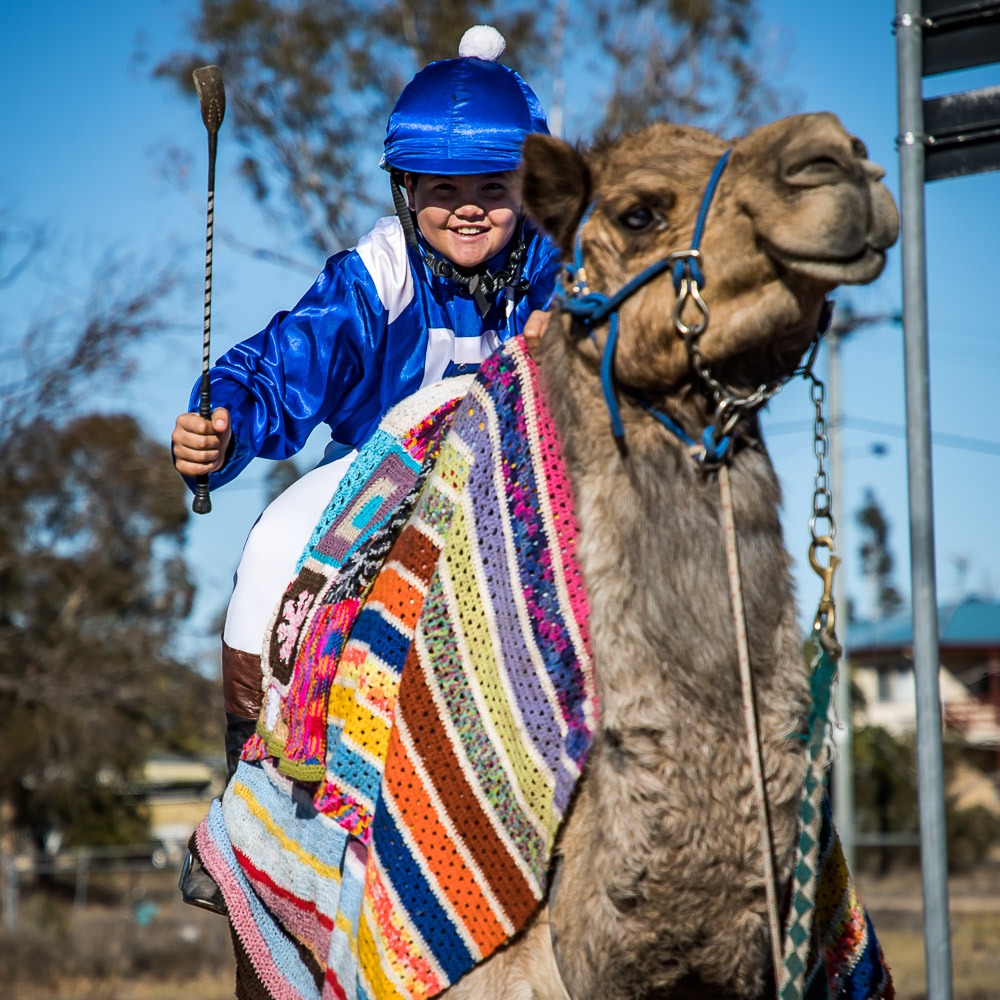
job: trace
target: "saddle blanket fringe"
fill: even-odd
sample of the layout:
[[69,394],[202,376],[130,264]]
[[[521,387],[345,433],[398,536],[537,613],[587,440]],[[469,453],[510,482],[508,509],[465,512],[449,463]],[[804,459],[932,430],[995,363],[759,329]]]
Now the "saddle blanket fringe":
[[[484,364],[474,380],[450,379],[393,408],[352,466],[317,527],[269,627],[264,646],[265,701],[257,731],[224,795],[195,833],[196,852],[223,892],[240,955],[245,995],[297,1000],[381,1000],[434,997],[522,930],[546,893],[552,847],[594,738],[599,711],[587,629],[587,602],[575,554],[578,528],[556,428],[545,405],[538,371],[519,338]],[[880,950],[852,887],[830,825],[821,859],[809,997],[890,998]]]

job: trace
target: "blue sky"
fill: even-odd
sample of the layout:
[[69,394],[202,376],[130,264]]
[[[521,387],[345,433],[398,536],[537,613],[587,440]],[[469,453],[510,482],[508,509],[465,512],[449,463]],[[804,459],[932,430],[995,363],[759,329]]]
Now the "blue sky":
[[[0,36],[7,42],[0,68],[0,136],[0,208],[23,223],[45,223],[53,236],[49,251],[15,289],[6,291],[0,315],[0,343],[10,346],[31,317],[80,308],[91,272],[111,247],[129,256],[140,271],[160,259],[176,259],[188,279],[172,300],[173,329],[151,346],[133,383],[109,388],[107,398],[139,415],[152,434],[165,442],[200,368],[204,206],[204,130],[193,93],[187,100],[150,76],[150,64],[135,57],[143,49],[158,58],[183,46],[185,20],[193,9],[189,0],[157,0],[144,4],[112,0],[86,5],[64,0],[0,6]],[[1000,338],[995,300],[1000,173],[931,184],[926,188],[932,405],[939,594],[945,601],[965,590],[1000,596],[1000,542],[992,522],[1000,480],[1000,439],[995,424]],[[831,110],[866,141],[894,193],[898,192],[895,44],[891,29],[895,5],[887,0],[849,0],[833,6],[794,0],[762,0],[762,43],[795,110]],[[843,353],[844,475],[839,548],[846,562],[848,590],[865,610],[868,592],[859,573],[854,515],[866,487],[875,490],[890,518],[899,587],[909,590],[902,342],[898,327],[872,325],[846,344]],[[266,220],[255,210],[233,173],[236,150],[223,127],[220,136],[212,339],[214,354],[261,327],[276,310],[292,306],[311,280],[307,274],[249,260],[229,238],[249,243],[274,243]],[[813,468],[810,404],[805,383],[796,383],[771,405],[764,424],[786,493],[785,531],[795,563],[804,618],[810,618],[820,589],[806,562]],[[213,496],[214,512],[191,520],[189,556],[202,592],[192,631],[211,648],[206,622],[225,600],[244,537],[262,502],[263,463],[255,463],[240,480]],[[892,313],[901,303],[898,250],[878,284],[851,292],[852,302],[861,313]],[[924,81],[927,96],[998,82],[1000,73],[994,68]],[[186,185],[179,185],[161,170],[164,150],[172,145],[191,152],[197,169]],[[319,430],[308,454],[319,455]],[[377,158],[381,136],[373,136],[373,157]]]

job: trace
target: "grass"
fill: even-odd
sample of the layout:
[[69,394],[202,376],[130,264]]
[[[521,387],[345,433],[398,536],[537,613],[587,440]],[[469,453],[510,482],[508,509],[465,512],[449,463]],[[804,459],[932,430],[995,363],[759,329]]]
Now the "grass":
[[[952,877],[949,881],[952,980],[954,1000],[996,1000],[1000,995],[1000,866],[992,863]],[[934,1000],[927,995],[922,907],[919,873],[905,870],[880,881],[858,877],[859,891],[868,907],[894,979],[899,1000]]]
[[[175,889],[175,872],[150,874],[141,884],[131,883],[102,893],[93,892],[85,911],[74,907],[72,898],[38,894],[23,899],[21,926],[16,934],[0,935],[0,997],[4,1000],[177,1000],[232,1000],[234,988],[234,965],[227,923],[223,918],[182,904]],[[953,1000],[994,1000],[1000,996],[1000,865],[989,865],[951,879]],[[934,1000],[927,997],[919,874],[910,870],[877,880],[859,876],[859,891],[867,903],[895,979],[899,1000]]]
[[176,1000],[180,996],[187,1000],[234,1000],[234,974],[219,972],[204,974],[188,980],[142,978],[123,980],[109,979],[71,978],[61,981],[55,989],[41,990],[30,984],[19,984],[8,1000]]
[[[954,1000],[995,1000],[1000,994],[1000,914],[958,916],[952,919],[951,936]],[[893,973],[899,1000],[928,1000],[926,986],[924,944],[921,930],[877,926],[879,937]]]
[[23,891],[19,901],[17,930],[0,936],[0,997],[4,1000],[177,1000],[231,1000],[234,994],[234,960],[227,921],[218,916],[183,904],[176,889],[176,872],[162,871],[116,876],[92,876],[88,883],[86,903],[82,906],[75,885],[55,883],[46,890]]

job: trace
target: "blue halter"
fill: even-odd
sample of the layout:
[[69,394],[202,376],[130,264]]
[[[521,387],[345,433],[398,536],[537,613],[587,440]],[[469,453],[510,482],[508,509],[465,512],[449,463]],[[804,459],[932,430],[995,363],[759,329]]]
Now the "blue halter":
[[[582,231],[594,208],[592,203],[578,226],[574,249],[574,262],[565,266],[571,285],[570,294],[557,296],[561,308],[583,323],[594,340],[594,328],[605,320],[609,321],[608,337],[601,360],[600,374],[603,393],[611,421],[613,434],[620,448],[624,448],[624,431],[614,387],[613,368],[618,332],[618,310],[625,300],[641,287],[670,268],[678,300],[674,313],[675,324],[685,336],[700,334],[707,323],[707,310],[699,294],[705,280],[700,261],[700,245],[709,208],[731,151],[727,150],[717,161],[707,184],[697,218],[690,249],[670,254],[642,271],[610,297],[588,289],[583,260]],[[633,399],[691,449],[700,463],[716,464],[725,459],[731,441],[728,435],[717,437],[715,426],[706,427],[700,444],[694,441],[675,420],[653,408],[640,397],[630,393]],[[702,313],[702,323],[694,328],[684,326],[680,321],[681,306],[691,296]]]

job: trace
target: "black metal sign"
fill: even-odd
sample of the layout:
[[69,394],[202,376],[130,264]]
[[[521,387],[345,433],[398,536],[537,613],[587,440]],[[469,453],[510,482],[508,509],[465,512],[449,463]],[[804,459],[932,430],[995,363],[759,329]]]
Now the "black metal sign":
[[925,179],[929,181],[1000,169],[1000,85],[923,101],[924,127],[927,138],[925,146]]
[[923,25],[923,74],[927,76],[996,62],[1000,61],[1000,0],[923,0],[922,15],[926,19]]

